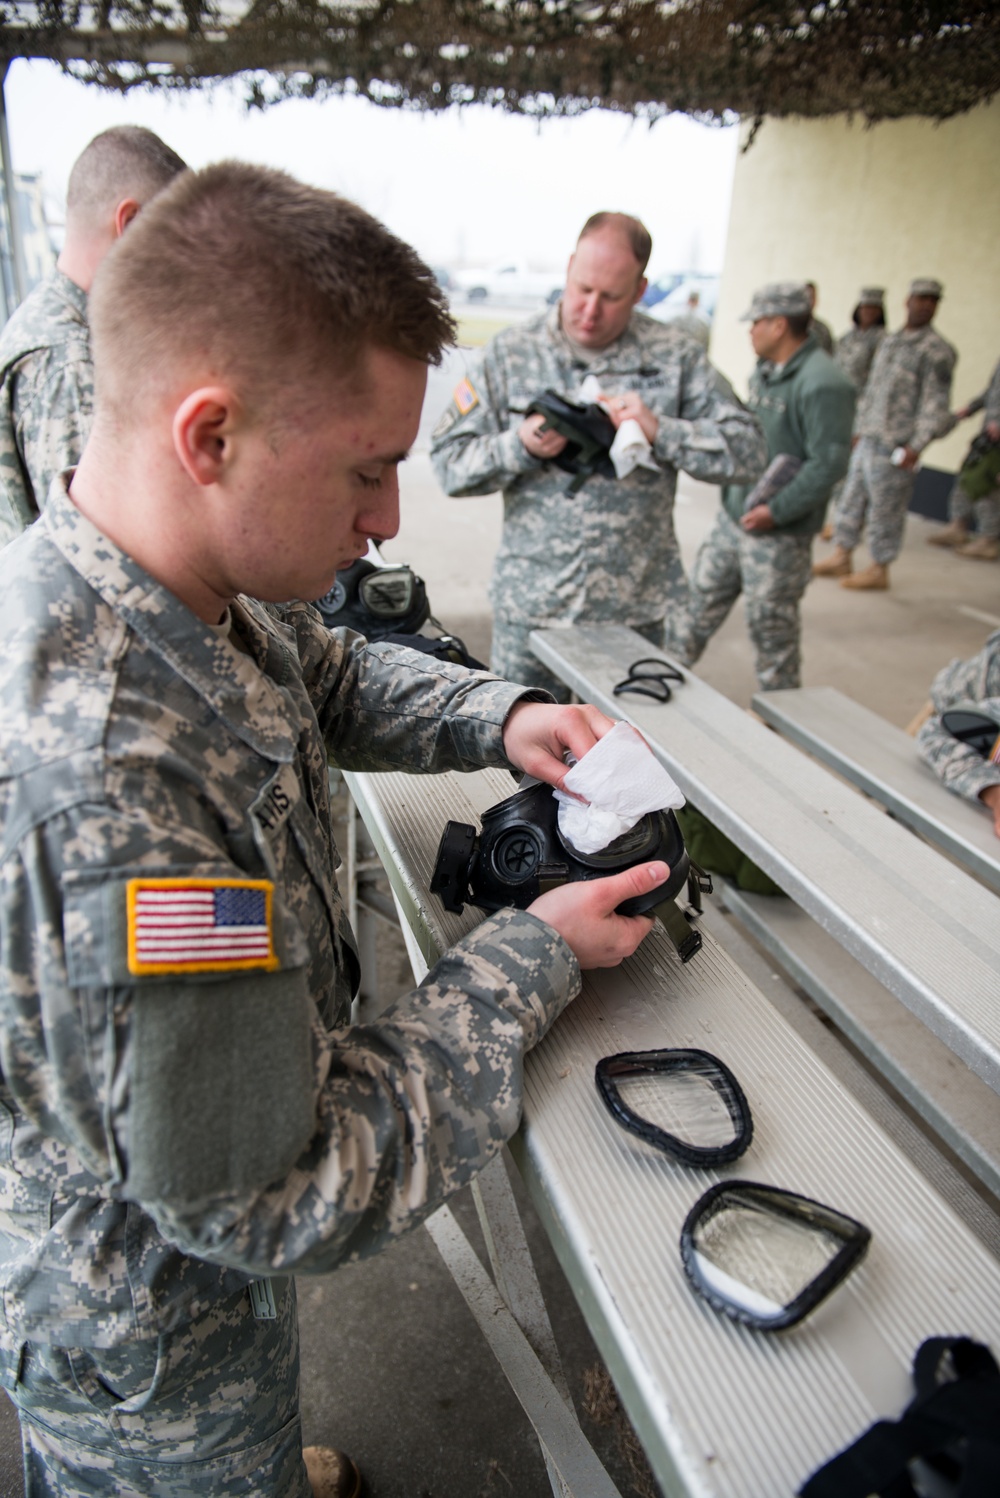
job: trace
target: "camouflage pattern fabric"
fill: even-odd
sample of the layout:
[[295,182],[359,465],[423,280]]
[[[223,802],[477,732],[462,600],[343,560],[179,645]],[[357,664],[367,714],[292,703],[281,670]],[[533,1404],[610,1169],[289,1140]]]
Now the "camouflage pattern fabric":
[[878,346],[885,333],[884,327],[877,326],[865,329],[853,326],[837,340],[834,357],[837,364],[852,382],[859,394],[864,390]]
[[935,714],[925,721],[916,736],[919,754],[949,789],[969,800],[977,800],[982,790],[1000,783],[1000,765],[992,764],[974,749],[960,743],[943,728],[940,715],[947,710],[961,705],[971,707],[1000,722],[1000,630],[990,635],[981,651],[966,661],[955,659],[938,673],[930,690]]
[[977,500],[971,499],[963,487],[961,474],[959,474],[949,493],[948,512],[950,521],[971,528],[974,524],[977,535],[983,538],[1000,540],[1000,490]]
[[982,410],[984,412],[983,425],[1000,424],[1000,361],[993,372],[987,389],[980,395],[967,403],[966,409],[970,415]]
[[221,1301],[191,1322],[159,1338],[109,1350],[89,1348],[65,1349],[29,1344],[19,1356],[0,1357],[4,1383],[20,1414],[28,1498],[228,1498],[251,1493],[310,1498],[311,1490],[303,1461],[299,1402],[298,1341],[294,1281],[277,1282],[274,1320],[254,1320],[246,1291]]
[[[504,526],[490,591],[496,621],[517,626],[609,622],[637,626],[666,618],[668,645],[673,621],[683,615],[688,591],[672,520],[677,469],[711,482],[755,478],[765,465],[765,445],[759,426],[693,340],[635,311],[624,334],[606,349],[576,351],[562,334],[558,306],[530,322],[503,330],[473,362],[435,429],[431,451],[437,476],[448,494],[459,496],[504,491]],[[566,496],[571,476],[529,455],[516,433],[532,398],[549,387],[574,400],[587,374],[595,375],[607,395],[635,390],[660,420],[653,451],[660,471],[638,468],[626,480],[594,476],[572,497]]]
[[837,504],[834,520],[834,542],[848,551],[858,544],[867,521],[869,550],[874,561],[885,566],[897,557],[902,545],[906,515],[913,492],[915,474],[891,463],[891,447],[873,437],[860,436],[852,452],[848,471]]
[[0,332],[0,547],[36,520],[55,476],[78,462],[92,421],[94,387],[86,293],[58,270],[31,291]]
[[[507,910],[487,920],[440,960],[423,983],[368,1027],[345,1028],[359,966],[336,883],[328,795],[328,753],[344,768],[429,771],[503,764],[502,723],[523,689],[406,650],[323,628],[309,604],[267,608],[242,598],[231,609],[235,643],[207,627],[81,516],[58,481],[40,520],[0,556],[0,612],[6,649],[0,668],[0,965],[0,1098],[6,1119],[0,1211],[0,1345],[15,1352],[24,1342],[107,1349],[174,1330],[260,1275],[323,1269],[376,1252],[467,1182],[518,1126],[523,1058],[579,986],[578,964],[558,935],[531,915]],[[161,897],[157,879],[223,893],[249,881],[267,903],[265,955],[209,967],[145,960],[136,899]]]
[[686,635],[677,657],[683,665],[695,665],[710,638],[721,626],[741,592],[744,599],[748,630],[755,652],[755,668],[760,688],[766,691],[800,686],[801,661],[799,604],[810,577],[812,536],[785,533],[778,529],[750,534],[720,509],[711,532],[699,550],[691,578],[691,605]]
[[670,319],[669,326],[690,336],[703,348],[707,351],[710,339],[710,328],[708,322],[696,313],[686,313]]
[[[970,527],[974,520],[977,534],[987,539],[1000,539],[1000,491],[974,501],[964,490],[960,472],[949,494],[949,521]],[[993,424],[1000,424],[1000,362],[994,370],[986,390],[967,404],[965,409],[971,414],[983,410],[983,427]]]
[[928,324],[914,331],[904,328],[896,332],[886,332],[878,344],[867,383],[858,406],[856,430],[860,435],[877,439],[891,450],[899,445],[906,445],[919,454],[932,440],[945,436],[956,425],[950,409],[952,379],[957,357],[955,350]]
[[[558,702],[569,702],[573,694],[566,684],[545,667],[532,651],[529,640],[530,633],[538,625],[520,626],[494,621],[491,648],[491,667],[499,675],[530,687],[545,690]],[[632,625],[634,629],[659,649],[664,647],[664,626],[661,620],[644,625]]]

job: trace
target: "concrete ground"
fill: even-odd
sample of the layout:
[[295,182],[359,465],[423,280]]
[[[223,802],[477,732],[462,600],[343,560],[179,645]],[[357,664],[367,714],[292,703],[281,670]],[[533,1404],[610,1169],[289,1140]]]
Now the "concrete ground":
[[[551,1492],[533,1434],[426,1233],[417,1231],[377,1259],[299,1284],[303,1361],[303,1410],[306,1441],[340,1445],[354,1453],[367,1474],[369,1498],[545,1498]],[[1000,564],[966,561],[925,544],[933,525],[912,517],[888,594],[851,594],[830,581],[814,581],[804,600],[804,685],[831,684],[901,727],[923,704],[932,675],[950,658],[976,652],[990,630],[1000,627]],[[486,585],[502,522],[499,497],[448,501],[434,483],[425,440],[463,364],[460,353],[432,381],[422,438],[402,473],[402,522],[399,536],[384,548],[388,559],[410,562],[425,580],[435,613],[480,658],[488,658],[490,627]],[[588,1390],[605,1423],[583,1414],[584,1425],[625,1498],[652,1498],[651,1481],[622,1454],[628,1428],[608,1415],[611,1398],[601,1386],[600,1360],[537,1220],[525,1206],[529,1236],[578,1410]],[[699,674],[733,700],[748,705],[756,684],[740,606],[706,650]],[[682,478],[676,524],[687,564],[716,514],[717,491]],[[21,1495],[15,1419],[5,1400],[0,1415],[0,1498]],[[386,998],[410,986],[402,944],[386,927],[378,951],[378,987]],[[471,1200],[466,1192],[456,1201],[459,1219],[482,1251]]]

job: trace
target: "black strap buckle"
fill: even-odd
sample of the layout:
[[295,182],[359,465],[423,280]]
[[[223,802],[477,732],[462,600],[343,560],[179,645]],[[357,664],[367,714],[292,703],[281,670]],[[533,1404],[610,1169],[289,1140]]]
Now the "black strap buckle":
[[636,660],[629,667],[627,677],[614,686],[612,694],[616,696],[631,692],[646,696],[662,703],[670,702],[672,695],[670,681],[683,684],[684,676],[680,670],[661,658],[648,657]]

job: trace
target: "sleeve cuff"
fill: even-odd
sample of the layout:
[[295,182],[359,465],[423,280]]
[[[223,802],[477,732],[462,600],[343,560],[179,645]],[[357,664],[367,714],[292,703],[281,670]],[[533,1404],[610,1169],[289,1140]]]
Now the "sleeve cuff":
[[501,466],[504,470],[513,474],[524,473],[543,466],[542,461],[528,452],[521,441],[516,426],[500,434],[499,447]]
[[466,962],[470,959],[488,964],[501,979],[496,998],[501,1007],[517,1019],[524,1030],[526,1049],[538,1043],[561,1011],[581,989],[581,972],[574,952],[554,929],[528,912],[510,908],[496,912],[458,942],[431,971],[437,982],[447,978],[448,961]]

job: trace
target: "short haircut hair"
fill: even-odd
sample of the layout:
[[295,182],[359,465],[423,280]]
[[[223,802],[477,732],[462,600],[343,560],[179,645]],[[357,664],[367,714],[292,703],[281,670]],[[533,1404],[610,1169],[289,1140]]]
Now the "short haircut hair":
[[652,249],[652,239],[648,231],[638,218],[621,212],[601,211],[592,215],[585,223],[578,237],[578,244],[587,237],[602,230],[608,229],[618,232],[628,245],[638,264],[640,274],[644,274]]
[[789,332],[795,339],[804,339],[808,334],[812,320],[811,313],[794,313],[785,315]]
[[455,327],[438,281],[413,250],[353,202],[274,170],[230,160],[182,175],[141,214],[103,260],[95,279],[89,305],[98,401],[124,410],[164,383],[164,367],[191,377],[230,380],[245,401],[256,406],[272,406],[288,388],[342,379],[356,371],[369,347],[377,346],[426,363],[439,364],[443,348],[454,341]]
[[94,137],[74,163],[67,186],[67,216],[72,221],[95,227],[103,224],[123,199],[132,198],[144,206],[177,175],[186,170],[186,162],[153,132],[143,127],[127,125],[110,128]]

